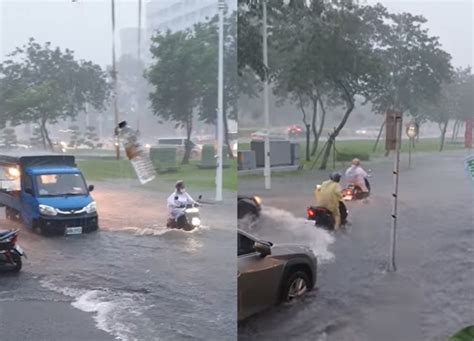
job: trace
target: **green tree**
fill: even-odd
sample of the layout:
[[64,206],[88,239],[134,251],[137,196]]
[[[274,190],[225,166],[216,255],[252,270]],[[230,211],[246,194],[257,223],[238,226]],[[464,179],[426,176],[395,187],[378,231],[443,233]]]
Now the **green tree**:
[[84,136],[85,138],[84,144],[90,148],[93,149],[101,148],[103,143],[99,143],[99,138],[96,132],[96,128],[92,126],[88,126],[87,128],[86,126],[86,131]]
[[44,148],[53,149],[53,144],[49,136],[47,125],[56,123],[62,120],[76,117],[79,112],[84,111],[85,105],[89,104],[97,110],[104,109],[110,92],[109,86],[106,81],[106,75],[99,66],[88,61],[76,61],[72,50],[67,49],[63,51],[59,48],[52,48],[51,43],[47,42],[43,46],[37,43],[31,37],[26,45],[17,49],[9,55],[9,59],[0,64],[0,88],[5,87],[0,93],[0,107],[1,115],[0,122],[9,122],[12,126],[24,123],[35,123],[39,124],[42,143]]
[[202,87],[204,83],[202,77],[203,70],[208,70],[209,65],[208,61],[214,51],[205,43],[196,38],[195,32],[189,30],[172,33],[169,31],[163,34],[159,33],[152,39],[151,51],[154,59],[154,63],[147,72],[147,78],[154,87],[153,91],[150,95],[151,105],[154,114],[165,120],[176,122],[176,127],[185,127],[187,141],[182,163],[188,164],[192,149],[191,138],[193,127],[193,120],[196,109],[203,106]]
[[0,143],[3,147],[7,149],[11,149],[15,147],[18,143],[16,133],[14,129],[10,128],[6,128],[1,132],[0,139]]

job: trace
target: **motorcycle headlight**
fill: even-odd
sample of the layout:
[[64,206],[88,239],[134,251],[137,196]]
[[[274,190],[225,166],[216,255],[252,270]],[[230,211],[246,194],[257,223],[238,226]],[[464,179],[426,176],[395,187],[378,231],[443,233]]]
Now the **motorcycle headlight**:
[[46,205],[41,205],[43,204],[39,205],[39,210],[42,215],[51,216],[55,216],[58,214],[57,210],[53,207]]
[[262,199],[260,197],[256,196],[254,198],[256,203],[259,205],[261,205],[262,201]]
[[85,207],[86,213],[91,214],[91,213],[95,213],[97,210],[97,206],[95,201],[92,202]]
[[193,217],[191,221],[191,224],[194,226],[200,226],[201,222],[200,218],[196,217]]

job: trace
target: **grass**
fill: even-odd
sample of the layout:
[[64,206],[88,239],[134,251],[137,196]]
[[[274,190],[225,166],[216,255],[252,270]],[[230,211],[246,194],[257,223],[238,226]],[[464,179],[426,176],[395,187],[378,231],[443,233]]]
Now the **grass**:
[[[129,160],[88,160],[78,162],[78,166],[82,171],[88,182],[93,181],[101,181],[119,179],[136,179],[136,175]],[[196,162],[191,164],[180,166],[176,172],[162,174],[158,174],[157,181],[174,183],[177,179],[183,179],[190,186],[200,188],[215,188],[215,175],[216,171],[213,169],[199,169]],[[226,190],[235,191],[237,187],[237,178],[236,161],[233,161],[231,167],[223,169],[223,188]]]

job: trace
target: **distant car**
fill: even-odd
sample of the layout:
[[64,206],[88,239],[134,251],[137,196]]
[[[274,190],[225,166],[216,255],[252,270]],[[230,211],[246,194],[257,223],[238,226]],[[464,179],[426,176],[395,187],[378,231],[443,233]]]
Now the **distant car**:
[[377,137],[379,130],[379,128],[375,127],[364,127],[355,131],[356,135],[360,135],[366,137]]
[[262,201],[260,197],[256,196],[238,196],[238,219],[241,219],[248,215],[255,219],[259,217],[260,216],[261,208],[261,203]]
[[288,137],[291,138],[297,138],[303,135],[303,129],[301,126],[295,125],[292,125],[287,128],[288,133]]
[[272,306],[299,298],[315,287],[317,276],[317,259],[311,249],[301,245],[285,244],[275,245],[271,242],[263,241],[241,230],[238,230],[238,320],[241,321]]

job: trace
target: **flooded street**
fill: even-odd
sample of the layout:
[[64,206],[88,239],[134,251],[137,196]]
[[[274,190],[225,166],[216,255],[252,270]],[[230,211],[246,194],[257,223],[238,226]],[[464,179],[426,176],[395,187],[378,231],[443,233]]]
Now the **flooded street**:
[[[47,238],[22,229],[18,242],[26,250],[28,257],[20,274],[0,276],[0,324],[3,338],[49,340],[114,340],[235,340],[236,326],[236,306],[235,253],[228,249],[236,244],[235,219],[227,219],[235,216],[235,198],[230,194],[224,197],[224,203],[203,205],[201,211],[203,227],[191,232],[169,230],[164,227],[166,218],[165,199],[169,194],[134,189],[129,192],[126,186],[97,182],[94,197],[97,201],[101,228],[98,232],[76,236]],[[40,315],[44,309],[48,311],[47,322],[41,322],[43,316],[33,316],[31,321],[21,321],[18,316],[27,316],[31,309],[36,309]],[[11,321],[16,324],[10,334],[2,333]],[[9,221],[1,220],[2,229],[13,225]],[[15,318],[8,318],[8,312],[16,308]],[[204,193],[205,198],[213,197],[211,193]],[[35,307],[36,302],[40,302],[42,308]],[[65,304],[74,309],[65,309]],[[71,332],[64,334],[68,327]]]
[[[331,233],[335,240],[332,244],[324,233],[307,232],[306,244],[314,244],[320,254],[326,254],[326,248],[335,257],[323,259],[319,268],[317,288],[300,302],[277,307],[252,318],[239,325],[239,340],[269,340],[273,339],[354,341],[367,340],[444,340],[461,327],[474,322],[474,265],[473,188],[463,169],[463,153],[452,154],[415,156],[413,169],[408,170],[404,161],[401,169],[397,258],[398,272],[386,273],[390,244],[392,173],[391,160],[379,160],[362,166],[372,168],[374,176],[371,180],[373,192],[369,203],[353,202],[348,204],[351,226],[344,232]],[[325,173],[320,173],[298,177],[274,177],[272,191],[267,193],[263,189],[263,180],[239,179],[239,193],[262,195],[265,220],[283,209],[300,218],[305,218],[305,208],[312,203],[314,186],[325,179]],[[285,241],[282,231],[287,228],[286,241],[305,242],[301,232],[294,233],[294,226],[289,226],[286,219],[276,219],[274,223],[276,232],[264,227],[259,235],[272,241],[274,232],[278,241]],[[303,225],[310,229],[316,229],[311,225]],[[324,238],[318,243],[314,238]],[[304,229],[301,221],[299,230]]]

